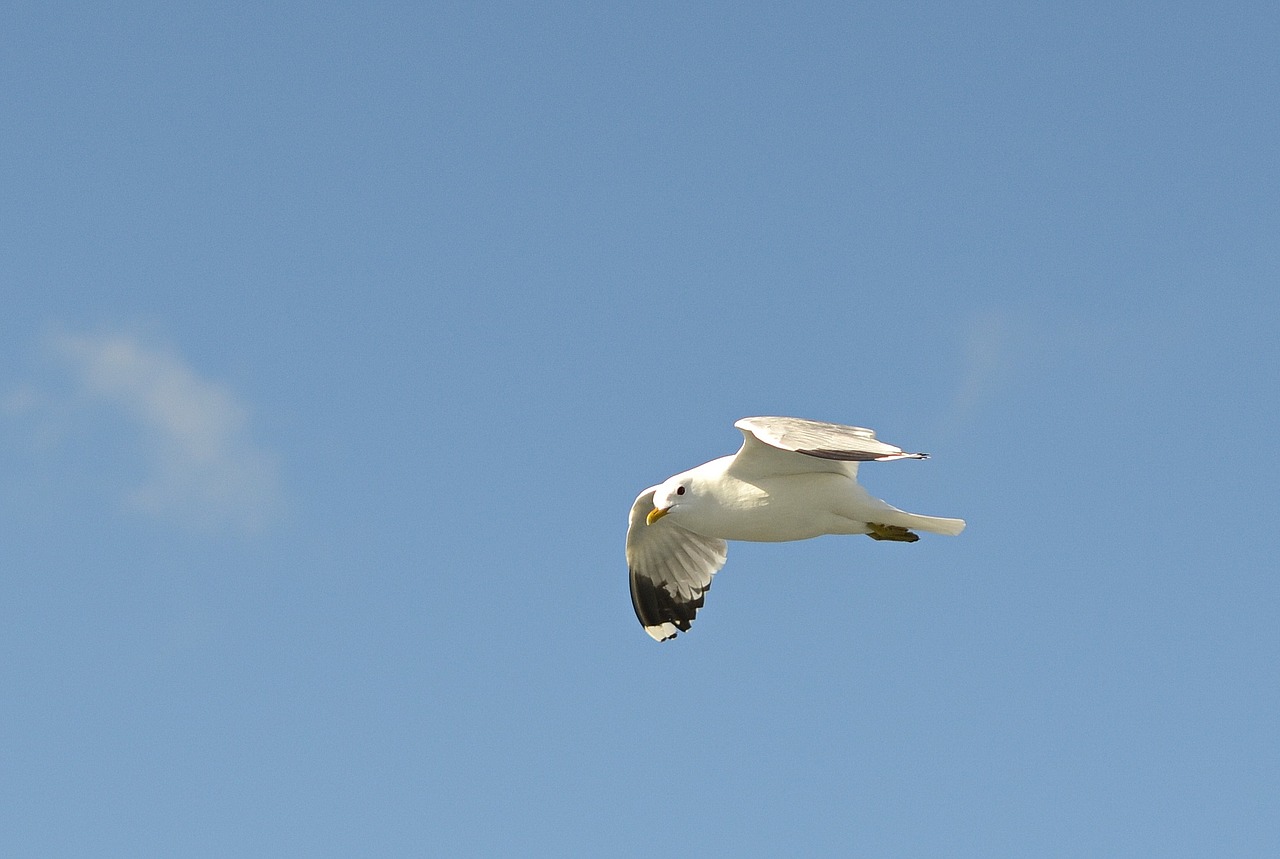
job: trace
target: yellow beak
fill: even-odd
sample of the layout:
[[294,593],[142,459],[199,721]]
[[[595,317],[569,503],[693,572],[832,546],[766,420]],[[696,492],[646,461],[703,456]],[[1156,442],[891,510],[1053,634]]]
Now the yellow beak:
[[647,515],[646,520],[647,524],[651,525],[668,513],[668,510],[657,508],[655,508]]

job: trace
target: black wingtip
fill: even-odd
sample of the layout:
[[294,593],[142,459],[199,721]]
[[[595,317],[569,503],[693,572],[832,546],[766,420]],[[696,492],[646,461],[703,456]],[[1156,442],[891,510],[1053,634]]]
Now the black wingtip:
[[[644,574],[630,570],[630,587],[633,605],[637,618],[646,630],[668,624],[682,632],[688,632],[698,610],[704,605],[706,589],[699,591],[693,599],[679,598],[664,584],[658,584]],[[674,632],[661,641],[675,637]]]

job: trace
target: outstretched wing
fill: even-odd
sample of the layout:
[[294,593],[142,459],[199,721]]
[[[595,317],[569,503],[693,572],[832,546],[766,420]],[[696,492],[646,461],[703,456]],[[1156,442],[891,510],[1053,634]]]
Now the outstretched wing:
[[702,607],[713,576],[726,563],[727,541],[693,533],[663,518],[647,525],[647,516],[654,509],[653,498],[656,487],[651,487],[639,495],[631,507],[626,545],[632,600],[637,617],[649,635],[659,641],[670,639],[681,631],[688,631],[698,609]]
[[788,417],[764,416],[744,418],[734,424],[744,435],[744,443],[730,467],[731,472],[743,477],[827,471],[845,473],[856,477],[857,463],[863,461],[886,461],[905,458],[924,459],[928,454],[904,452],[901,448],[877,440],[873,429]]

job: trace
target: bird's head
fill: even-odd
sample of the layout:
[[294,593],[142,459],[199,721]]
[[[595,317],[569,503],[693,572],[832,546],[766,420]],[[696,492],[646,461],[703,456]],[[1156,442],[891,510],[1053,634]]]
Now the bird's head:
[[668,479],[655,490],[653,498],[654,508],[647,516],[646,522],[651,525],[665,516],[691,506],[696,495],[692,478],[687,474],[682,474]]

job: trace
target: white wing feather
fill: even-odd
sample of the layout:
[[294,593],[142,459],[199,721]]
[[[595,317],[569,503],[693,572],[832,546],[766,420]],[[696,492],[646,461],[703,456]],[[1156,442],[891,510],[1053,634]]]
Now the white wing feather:
[[723,567],[727,556],[727,541],[695,534],[663,518],[647,525],[647,516],[654,509],[653,498],[656,487],[651,487],[639,495],[631,508],[626,544],[632,599],[636,615],[650,636],[660,641],[674,637],[680,631],[688,631],[716,572]]
[[872,429],[789,417],[763,416],[744,418],[734,424],[743,432],[744,442],[730,468],[734,474],[744,477],[827,471],[856,475],[858,461],[886,461],[905,458],[925,459],[928,454],[904,452],[901,448],[879,441]]

